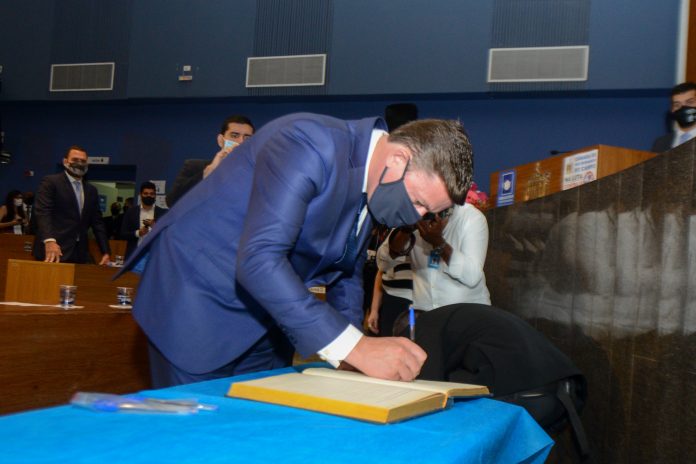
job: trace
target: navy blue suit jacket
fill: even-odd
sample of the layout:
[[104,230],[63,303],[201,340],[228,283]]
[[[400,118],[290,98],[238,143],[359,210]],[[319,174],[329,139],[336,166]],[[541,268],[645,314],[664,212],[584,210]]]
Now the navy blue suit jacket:
[[[270,122],[227,157],[211,175],[198,184],[161,219],[126,264],[125,271],[148,254],[134,306],[134,316],[155,346],[175,365],[193,374],[205,373],[225,365],[240,356],[262,337],[271,324],[277,324],[303,356],[315,353],[336,338],[351,323],[360,328],[363,311],[362,269],[371,223],[369,214],[359,236],[359,255],[349,272],[337,270],[335,264],[343,256],[359,207],[371,134],[374,128],[386,129],[384,122],[376,118],[348,121],[312,114],[293,114]],[[316,285],[327,285],[327,302],[319,301],[307,288]]]

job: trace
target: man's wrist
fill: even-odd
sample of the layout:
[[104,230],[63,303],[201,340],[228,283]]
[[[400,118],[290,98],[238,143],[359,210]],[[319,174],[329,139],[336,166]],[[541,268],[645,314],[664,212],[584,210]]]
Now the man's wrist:
[[353,326],[349,324],[340,335],[325,347],[318,351],[318,355],[324,360],[336,367],[343,361],[354,348],[363,336],[362,332]]

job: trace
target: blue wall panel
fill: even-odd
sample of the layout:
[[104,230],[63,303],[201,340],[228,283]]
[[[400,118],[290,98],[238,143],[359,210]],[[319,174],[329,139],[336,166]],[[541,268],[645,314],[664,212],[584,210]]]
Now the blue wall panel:
[[469,92],[486,91],[487,56],[490,40],[492,2],[472,0],[455,1],[431,0],[392,0],[388,1],[354,0],[335,2],[334,36],[332,41],[330,92],[335,95]]
[[[11,188],[35,189],[41,176],[53,172],[65,149],[72,144],[84,145],[93,156],[111,156],[112,164],[136,164],[138,182],[150,179],[173,180],[184,159],[212,157],[218,148],[215,141],[219,124],[230,113],[248,114],[258,127],[278,116],[297,111],[310,111],[350,119],[382,114],[384,106],[395,100],[354,98],[350,100],[290,101],[235,102],[231,101],[202,102],[180,101],[161,102],[63,103],[5,104],[4,109],[7,148],[14,154],[14,164],[0,166],[0,184],[5,191]],[[426,99],[413,100],[419,107],[421,117],[460,119],[469,131],[475,151],[475,180],[487,191],[491,172],[548,157],[551,150],[572,150],[595,144],[603,144],[648,150],[654,138],[664,133],[664,111],[667,107],[668,95],[639,97],[601,97]],[[28,169],[35,170],[36,178],[23,178],[23,172]]]
[[676,83],[676,66],[679,19],[679,0],[644,1],[626,0],[592,1],[590,25],[590,40],[589,89],[623,89],[640,88],[645,89],[670,87]]
[[[144,0],[134,2],[131,38],[131,52],[129,86],[129,98],[196,97],[246,95],[245,82],[246,58],[252,55],[256,0],[207,0],[203,2],[195,2],[188,0]],[[191,65],[193,69],[193,82],[178,82],[182,65]]]
[[4,66],[0,78],[2,85],[0,100],[7,99],[47,98],[49,86],[51,42],[53,23],[54,0],[36,0],[10,1],[0,0],[0,65]]
[[[64,0],[0,0],[0,63],[6,67],[3,77],[6,88],[0,98],[15,100],[137,98],[241,97],[253,95],[244,85],[247,58],[258,52],[320,49],[329,51],[328,84],[322,91],[329,95],[458,94],[489,92],[486,77],[488,49],[495,45],[564,44],[587,37],[591,48],[588,90],[666,89],[675,83],[679,0],[618,0],[610,1],[568,0],[498,0],[490,3],[477,0],[294,0],[208,0],[199,3],[188,0]],[[111,58],[117,62],[117,89],[112,93],[47,94],[50,60],[82,62]],[[193,81],[183,83],[176,80],[185,64],[193,66]],[[303,90],[283,92],[300,96]]]
[[91,100],[125,98],[127,94],[127,88],[129,53],[129,38],[132,0],[101,0],[97,2],[90,0],[62,0],[55,3],[54,24],[51,40],[51,64],[61,64],[115,62],[114,85],[113,91],[67,92],[51,92],[49,98],[56,100]]

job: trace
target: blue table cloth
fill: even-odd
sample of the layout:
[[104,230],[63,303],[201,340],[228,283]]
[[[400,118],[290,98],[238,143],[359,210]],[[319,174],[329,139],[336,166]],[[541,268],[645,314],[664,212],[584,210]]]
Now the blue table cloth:
[[68,405],[0,417],[0,463],[248,463],[252,462],[307,463],[543,463],[554,443],[523,408],[488,399],[457,401],[451,409],[390,425],[377,425],[350,419],[286,407],[224,397],[231,382],[292,371],[289,368],[145,392],[150,396],[160,398],[196,398],[202,403],[219,405],[219,410],[191,415],[173,415],[97,412]]

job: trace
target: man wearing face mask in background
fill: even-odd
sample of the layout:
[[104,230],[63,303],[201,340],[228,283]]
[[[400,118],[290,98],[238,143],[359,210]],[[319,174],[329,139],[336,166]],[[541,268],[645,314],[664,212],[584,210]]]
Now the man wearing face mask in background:
[[[345,121],[326,116],[304,113],[285,116],[265,125],[169,211],[135,251],[122,270],[143,270],[132,314],[150,340],[150,364],[155,388],[288,366],[292,361],[293,347],[304,357],[316,353],[336,367],[343,363],[370,376],[404,381],[415,379],[427,355],[406,337],[364,337],[361,331],[363,312],[362,271],[373,219],[390,227],[416,223],[425,212],[438,212],[465,201],[472,174],[472,149],[465,131],[458,121],[418,120],[387,134],[385,122],[379,118]],[[327,286],[326,301],[318,300],[307,288],[319,285]]]
[[126,258],[130,256],[137,246],[152,229],[161,216],[165,214],[167,210],[155,205],[156,195],[156,186],[153,182],[147,181],[141,184],[140,191],[140,206],[129,208],[123,217],[121,228],[119,232],[119,238],[127,241],[127,246],[125,254]]
[[682,144],[696,136],[696,84],[691,82],[686,82],[678,85],[673,88],[671,94],[671,119],[676,122],[678,127],[673,131],[656,139],[650,151],[657,152],[663,152]]
[[167,206],[171,208],[183,195],[204,178],[208,176],[230,152],[254,134],[255,129],[250,119],[242,115],[231,115],[224,120],[217,136],[217,143],[220,149],[212,160],[202,159],[187,159],[177,176],[170,191],[166,197]]
[[47,176],[43,178],[36,195],[34,209],[36,227],[33,254],[36,259],[48,262],[93,263],[93,259],[89,253],[87,231],[91,227],[102,254],[99,264],[108,264],[110,252],[106,230],[99,207],[97,189],[85,181],[84,177],[88,170],[86,150],[78,146],[70,146],[63,159],[64,172]]

